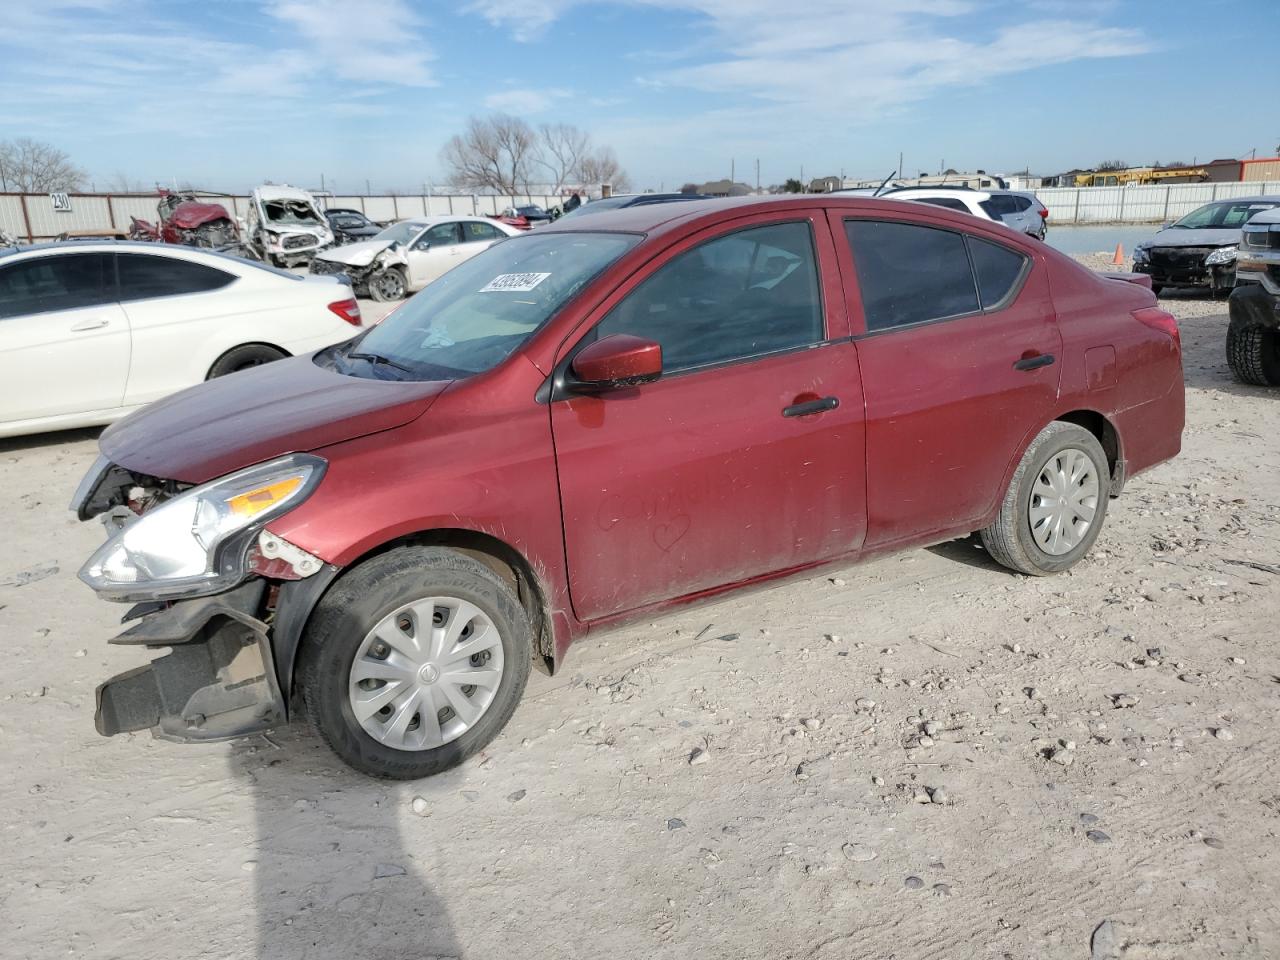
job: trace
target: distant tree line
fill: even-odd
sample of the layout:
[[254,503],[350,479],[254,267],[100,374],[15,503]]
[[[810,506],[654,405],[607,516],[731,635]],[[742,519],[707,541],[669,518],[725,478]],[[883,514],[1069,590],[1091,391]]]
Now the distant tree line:
[[87,174],[72,162],[67,154],[52,145],[23,137],[0,142],[0,191],[28,193],[68,192],[81,189]]
[[551,185],[551,193],[558,193],[566,185],[610,183],[615,191],[630,189],[630,182],[611,146],[593,146],[590,135],[570,123],[543,124],[535,128],[521,118],[500,113],[485,117],[471,117],[464,133],[452,136],[440,153],[450,183],[467,190],[488,190],[507,195],[528,194],[533,183]]

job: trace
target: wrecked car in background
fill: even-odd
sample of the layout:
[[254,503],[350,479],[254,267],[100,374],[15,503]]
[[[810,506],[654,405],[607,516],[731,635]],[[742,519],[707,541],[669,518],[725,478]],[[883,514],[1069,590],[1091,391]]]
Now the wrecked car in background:
[[157,207],[158,218],[156,224],[133,216],[127,239],[179,244],[227,252],[238,252],[242,245],[240,230],[235,220],[222,204],[202,200],[193,192],[173,192],[162,190]]
[[318,254],[311,262],[311,273],[319,275],[345,274],[357,292],[380,302],[399,300],[420,289],[460,263],[482,251],[495,242],[521,233],[517,228],[487,218],[466,216],[439,216],[406,220],[388,227],[369,240],[347,244]]
[[334,234],[315,200],[309,192],[286,185],[264,185],[254,190],[251,197],[248,231],[249,241],[255,252],[265,261],[277,266],[290,266],[309,261],[315,253],[333,245]]
[[1243,382],[1256,385],[1280,386],[1280,206],[1252,217],[1242,230],[1236,265],[1236,286],[1229,298],[1230,320],[1226,342],[1228,364],[1236,378]]
[[1134,251],[1133,272],[1148,274],[1152,279],[1152,289],[1158,296],[1164,287],[1201,287],[1213,293],[1229,292],[1234,287],[1238,244],[1242,226],[1256,214],[1280,206],[1280,196],[1252,196],[1212,202],[1201,207],[1161,230],[1151,240],[1138,244]]

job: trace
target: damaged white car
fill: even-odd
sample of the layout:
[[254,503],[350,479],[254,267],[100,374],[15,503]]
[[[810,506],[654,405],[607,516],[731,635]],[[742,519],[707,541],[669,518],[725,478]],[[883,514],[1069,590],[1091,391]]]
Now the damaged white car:
[[357,292],[380,302],[400,300],[423,287],[460,263],[506,237],[519,235],[521,231],[490,219],[467,216],[438,216],[405,220],[386,228],[372,239],[326,250],[312,259],[310,269],[313,274],[328,275],[345,274]]
[[314,198],[307,191],[285,185],[264,185],[252,192],[247,234],[251,247],[261,259],[276,266],[290,266],[310,260],[315,253],[334,244],[334,235]]

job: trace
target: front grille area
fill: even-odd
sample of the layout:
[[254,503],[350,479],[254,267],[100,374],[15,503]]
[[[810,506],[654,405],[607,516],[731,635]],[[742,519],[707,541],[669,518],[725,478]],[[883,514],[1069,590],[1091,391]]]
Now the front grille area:
[[1154,247],[1149,250],[1149,260],[1156,273],[1164,274],[1185,274],[1203,270],[1205,257],[1215,248],[1209,247]]
[[314,236],[303,234],[285,236],[282,242],[283,249],[292,250],[311,247],[317,245],[317,240]]
[[312,260],[310,266],[310,272],[315,275],[329,275],[342,273],[346,270],[346,266],[342,264],[317,258]]

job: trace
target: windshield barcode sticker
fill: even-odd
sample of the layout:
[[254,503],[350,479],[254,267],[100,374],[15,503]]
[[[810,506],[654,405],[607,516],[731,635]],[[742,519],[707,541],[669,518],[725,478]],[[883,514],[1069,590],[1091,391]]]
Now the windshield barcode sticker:
[[551,275],[550,273],[514,273],[501,275],[494,278],[487,284],[478,292],[527,292],[532,290]]

